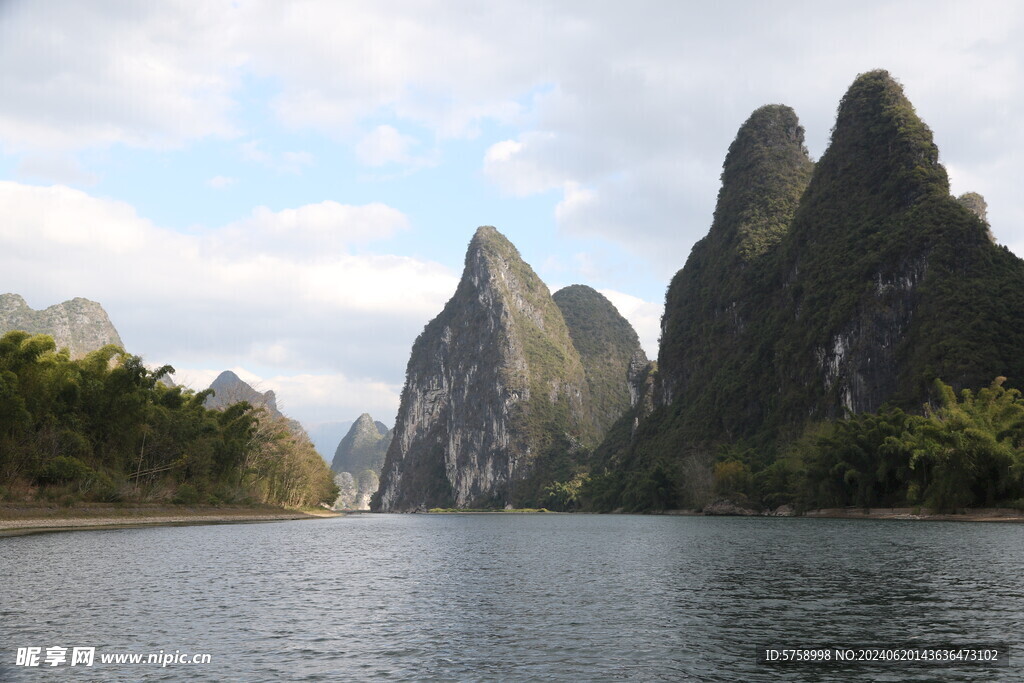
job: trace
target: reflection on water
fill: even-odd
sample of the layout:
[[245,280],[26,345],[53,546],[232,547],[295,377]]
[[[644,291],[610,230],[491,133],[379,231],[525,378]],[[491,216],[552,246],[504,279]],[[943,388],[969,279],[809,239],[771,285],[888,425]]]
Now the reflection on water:
[[[252,525],[154,528],[51,534],[0,539],[0,680],[37,680],[48,675],[79,680],[345,680],[379,677],[401,680],[447,679],[566,680],[1019,680],[1024,674],[1020,661],[1010,667],[810,666],[780,668],[757,663],[757,647],[1007,643],[1024,631],[1024,595],[1020,571],[1024,528],[1016,525],[851,520],[560,515],[362,515],[334,519]],[[17,647],[95,646],[98,652],[180,652],[213,654],[208,665],[95,664],[90,670],[64,665],[43,670],[14,666]]]

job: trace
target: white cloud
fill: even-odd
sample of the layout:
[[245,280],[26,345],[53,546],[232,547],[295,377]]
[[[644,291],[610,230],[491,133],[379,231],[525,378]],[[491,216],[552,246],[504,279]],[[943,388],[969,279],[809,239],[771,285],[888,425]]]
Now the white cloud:
[[38,308],[79,295],[102,302],[130,351],[144,355],[148,362],[186,367],[235,366],[270,369],[266,376],[337,374],[390,386],[400,383],[409,347],[424,324],[441,309],[456,287],[457,276],[444,266],[407,257],[351,251],[350,247],[390,235],[406,226],[406,217],[386,205],[346,206],[329,201],[274,213],[261,207],[246,219],[221,228],[185,235],[162,228],[139,216],[131,206],[60,186],[40,187],[0,181],[0,266],[8,282]]
[[411,160],[410,149],[418,143],[413,137],[402,134],[391,125],[380,125],[365,136],[355,147],[357,156],[363,164],[376,167],[392,163],[408,164]]
[[233,185],[237,182],[237,179],[233,177],[228,177],[219,175],[210,178],[206,181],[206,185],[214,189],[224,189]]
[[275,212],[266,207],[256,207],[248,217],[209,233],[208,239],[222,250],[232,250],[271,257],[287,254],[302,260],[333,260],[341,257],[347,246],[393,237],[398,231],[408,229],[408,219],[402,212],[381,203],[353,206],[328,200],[319,203]]
[[260,139],[246,141],[239,144],[238,149],[241,156],[244,160],[274,169],[279,173],[298,175],[302,173],[305,168],[313,165],[314,161],[313,155],[305,151],[288,151],[277,153],[267,151],[264,147],[264,141]]
[[264,150],[262,140],[249,140],[239,144],[238,149],[243,159],[256,163],[263,164],[269,164],[271,161],[271,155]]
[[554,144],[556,136],[552,133],[528,133],[515,140],[504,140],[491,145],[485,153],[483,171],[485,175],[505,192],[514,196],[526,196],[562,187],[569,181],[562,170],[545,164],[543,160],[543,153],[537,150],[548,148]]
[[97,175],[84,169],[79,161],[69,154],[43,152],[23,155],[20,159],[15,169],[15,174],[18,178],[40,180],[47,182],[70,185],[89,186],[95,185],[99,179]]
[[592,190],[581,186],[577,183],[571,181],[566,183],[563,189],[563,198],[557,205],[555,209],[555,216],[560,224],[570,222],[575,214],[594,204],[598,195]]
[[303,151],[287,151],[282,153],[279,168],[282,172],[294,174],[301,174],[304,168],[312,165],[314,160],[311,153]]
[[173,376],[175,382],[197,391],[205,390],[224,369],[230,370],[255,389],[262,392],[273,389],[280,410],[287,415],[298,418],[305,425],[349,419],[367,412],[392,425],[398,409],[402,385],[337,373],[329,374],[283,374],[264,377],[241,366],[215,369],[178,368]]
[[228,3],[205,3],[200,11],[191,3],[86,4],[60,0],[45,3],[5,2],[0,29],[0,88],[4,95],[0,115],[0,143],[8,150],[67,150],[118,144],[155,148],[173,147],[193,138],[236,135],[229,113],[236,68],[245,59],[230,40],[231,12]]
[[[809,146],[816,155],[824,150],[838,100],[857,72],[886,67],[905,82],[912,100],[935,131],[943,156],[968,174],[982,176],[988,164],[1016,166],[1024,135],[1015,115],[1024,105],[1020,35],[1024,8],[1017,2],[992,0],[981,11],[966,3],[878,2],[822,8],[809,2],[753,3],[740,12],[727,3],[642,3],[640,8],[611,3],[491,3],[468,12],[463,4],[392,1],[387,3],[275,2],[271,0],[139,3],[128,6],[65,2],[7,2],[0,32],[0,82],[0,140],[7,151],[30,152],[116,145],[166,147],[203,137],[238,135],[239,103],[251,104],[244,86],[253,79],[271,92],[258,101],[292,129],[323,133],[358,146],[357,155],[370,166],[410,163],[414,143],[398,130],[411,123],[440,140],[474,136],[496,123],[506,140],[493,143],[482,160],[484,175],[513,197],[563,190],[557,221],[568,235],[613,239],[668,274],[709,226],[721,162],[738,126],[758,105],[780,101],[794,106],[808,131]],[[999,219],[1019,215],[1021,203],[1011,172],[986,191],[997,233]],[[247,157],[291,174],[301,172],[313,163],[307,151],[270,152],[249,140]],[[586,188],[593,200],[577,207],[568,188]]]

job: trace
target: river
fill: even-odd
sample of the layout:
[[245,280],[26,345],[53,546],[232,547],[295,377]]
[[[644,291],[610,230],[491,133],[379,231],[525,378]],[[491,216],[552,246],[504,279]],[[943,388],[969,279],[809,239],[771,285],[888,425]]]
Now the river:
[[[0,538],[0,680],[467,680],[606,680],[797,681],[1019,680],[1024,678],[1024,653],[1012,650],[1024,629],[1024,526],[1014,524],[778,518],[730,518],[603,515],[364,515],[328,519],[254,524],[123,529]],[[759,661],[758,652],[809,647],[835,649],[980,646],[1010,646],[1008,666],[839,663],[770,664]],[[142,664],[101,662],[101,654],[152,654],[164,659],[209,655],[208,661]],[[71,664],[75,647],[95,648],[93,664]],[[25,666],[32,648],[38,648],[38,666]]]

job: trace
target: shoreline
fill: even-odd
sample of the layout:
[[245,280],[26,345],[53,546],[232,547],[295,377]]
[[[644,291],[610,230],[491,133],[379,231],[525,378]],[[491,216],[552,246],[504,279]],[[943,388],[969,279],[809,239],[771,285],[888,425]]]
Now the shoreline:
[[934,513],[922,508],[829,508],[806,511],[802,516],[812,518],[863,519],[897,520],[935,521],[992,522],[1024,522],[1024,511],[1011,508],[985,508],[967,509],[954,513]]
[[266,506],[235,506],[144,504],[121,505],[113,504],[85,504],[69,508],[37,503],[2,503],[0,507],[0,537],[67,531],[105,530],[157,526],[177,526],[254,523],[323,518],[343,515],[327,511],[302,511]]
[[651,513],[673,516],[722,517],[813,518],[818,519],[848,519],[918,521],[993,522],[1024,523],[1024,511],[1013,508],[969,508],[951,513],[941,513],[931,512],[924,508],[903,507],[899,508],[863,508],[853,507],[812,509],[801,513],[772,511],[758,511],[737,506],[731,506],[725,510],[713,512],[686,510],[669,510]]

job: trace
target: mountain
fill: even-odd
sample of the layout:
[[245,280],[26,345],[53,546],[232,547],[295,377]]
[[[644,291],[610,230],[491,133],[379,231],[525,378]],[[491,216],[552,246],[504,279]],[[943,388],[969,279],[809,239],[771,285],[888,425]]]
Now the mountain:
[[271,417],[285,421],[289,430],[297,435],[301,435],[304,439],[309,440],[309,436],[299,422],[289,418],[280,412],[277,406],[275,391],[259,392],[233,372],[228,370],[221,373],[211,384],[209,388],[215,392],[206,398],[204,403],[205,407],[212,409],[222,409],[239,402],[249,402],[252,406],[265,408]]
[[709,234],[698,243],[668,289],[652,411],[633,432],[618,424],[597,453],[607,473],[594,487],[595,507],[638,509],[697,506],[708,500],[713,460],[727,453],[754,452],[763,466],[810,424],[878,410],[886,403],[914,412],[930,397],[936,378],[960,388],[986,387],[996,376],[1006,376],[1014,387],[1024,386],[1024,262],[992,241],[980,196],[953,197],[930,130],[919,118],[897,82],[884,70],[859,75],[840,103],[830,145],[816,165],[808,159],[796,114],[777,104],[757,110],[741,128],[726,157],[716,211]]
[[525,504],[538,494],[541,484],[560,466],[559,457],[596,443],[600,435],[586,409],[589,391],[583,365],[561,312],[542,281],[503,235],[490,226],[479,228],[469,244],[462,278],[453,297],[413,344],[393,438],[386,457],[379,489],[371,504],[372,510],[403,511],[434,507],[500,507]]
[[338,445],[330,468],[336,472],[349,472],[357,475],[365,470],[371,470],[379,476],[391,438],[391,432],[382,422],[375,422],[369,414],[363,413],[354,423]]
[[592,420],[595,432],[603,435],[611,426],[637,399],[631,396],[630,378],[637,373],[637,368],[646,368],[648,360],[642,349],[636,332],[608,299],[592,288],[579,284],[566,287],[555,293],[552,298],[561,311],[574,346],[580,355],[589,392],[589,399],[586,409]]
[[223,408],[230,405],[244,401],[256,406],[264,406],[275,417],[283,417],[282,413],[277,408],[275,391],[271,390],[262,393],[257,391],[233,372],[228,370],[221,373],[211,384],[209,388],[215,392],[205,399],[205,407],[215,409]]
[[349,509],[364,510],[369,509],[371,497],[379,487],[379,478],[387,450],[391,442],[393,434],[383,423],[376,421],[368,414],[364,413],[356,420],[337,446],[331,468],[335,473],[335,482],[339,488],[339,494],[334,504],[334,509]]
[[78,359],[109,344],[123,348],[123,343],[107,314],[99,303],[83,298],[75,298],[39,311],[31,309],[20,295],[9,293],[0,295],[0,334],[14,330],[21,330],[34,334],[46,334],[53,337],[58,349],[68,348],[73,359]]

